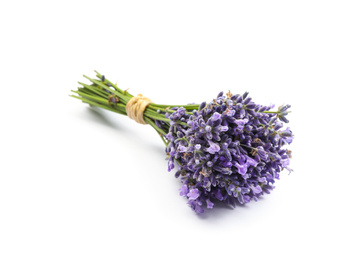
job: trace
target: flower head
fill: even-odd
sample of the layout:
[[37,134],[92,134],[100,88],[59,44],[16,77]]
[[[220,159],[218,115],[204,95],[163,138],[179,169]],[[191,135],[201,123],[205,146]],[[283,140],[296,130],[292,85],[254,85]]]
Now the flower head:
[[[252,200],[257,200],[262,194],[271,192],[274,183],[282,169],[291,171],[288,165],[291,152],[282,147],[291,143],[293,139],[292,131],[288,128],[282,130],[288,111],[289,105],[281,107],[274,113],[269,111],[273,106],[263,106],[254,103],[247,93],[241,96],[229,94],[225,97],[222,92],[211,103],[204,102],[192,113],[186,113],[185,107],[176,108],[172,114],[166,115],[172,122],[166,137],[169,142],[168,151],[170,155],[169,160],[169,170],[174,167],[174,160],[178,160],[178,170],[176,175],[183,183],[179,195],[187,197],[189,206],[198,213],[203,213],[204,207],[213,208],[215,200],[221,201],[233,207],[237,204],[245,204]],[[180,125],[179,122],[186,122]]]

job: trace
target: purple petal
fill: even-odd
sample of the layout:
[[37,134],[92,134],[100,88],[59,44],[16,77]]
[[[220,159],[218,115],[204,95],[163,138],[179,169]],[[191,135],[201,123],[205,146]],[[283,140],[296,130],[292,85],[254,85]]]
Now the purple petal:
[[211,147],[207,148],[207,151],[211,154],[215,154],[215,153],[220,151],[220,146],[215,143],[211,142],[213,141],[208,140],[208,142],[210,146]]
[[247,159],[246,157],[246,164],[247,162],[248,166],[251,166],[256,167],[258,163],[258,162],[251,158],[247,156],[246,155]]
[[191,200],[196,200],[200,195],[200,193],[198,189],[194,188],[192,189],[191,189],[187,195],[190,201]]
[[262,192],[262,189],[259,185],[255,186],[251,185],[250,187],[252,191],[256,194],[258,194]]
[[215,203],[211,202],[208,198],[207,200],[206,198],[207,208],[213,208],[214,204]]
[[182,145],[179,145],[179,151],[182,152],[186,152],[188,148]]
[[186,184],[182,185],[183,186],[179,189],[180,193],[180,196],[186,196],[187,195],[189,190],[188,191],[188,186]]
[[212,115],[211,119],[212,121],[216,121],[221,118],[221,114],[217,112],[216,112]]

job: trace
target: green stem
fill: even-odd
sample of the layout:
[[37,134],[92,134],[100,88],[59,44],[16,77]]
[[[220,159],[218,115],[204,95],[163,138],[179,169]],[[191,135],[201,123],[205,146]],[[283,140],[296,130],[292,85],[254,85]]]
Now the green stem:
[[[126,91],[128,90],[122,90],[115,84],[114,84],[105,78],[105,82],[109,84],[113,87],[118,91],[131,98],[132,97],[134,96],[130,94]],[[96,76],[100,79],[102,79],[102,75],[95,70]]]
[[[126,110],[126,105],[133,96],[125,90],[120,89],[117,85],[111,82],[95,70],[97,79],[93,79],[85,75],[82,75],[92,83],[91,85],[80,82],[77,82],[82,86],[76,91],[71,91],[79,96],[72,95],[70,96],[80,100],[90,105],[95,106],[117,113],[124,115],[127,115]],[[192,111],[199,108],[199,104],[191,105],[165,105],[150,103],[144,111],[144,118],[145,122],[155,129],[165,145],[167,146],[169,142],[165,138],[165,136],[169,131],[171,119],[165,118],[165,113],[173,113],[174,110],[169,109],[175,107],[184,107],[187,114],[192,114]],[[155,120],[166,122],[160,128],[155,124]],[[119,100],[116,104],[110,101],[110,98],[114,95]],[[188,126],[185,122],[177,121],[174,123],[179,125]]]
[[126,105],[127,103],[130,99],[130,98],[121,93],[110,88],[104,84],[100,81],[95,80],[90,78],[85,75],[83,75],[84,77],[88,79],[92,82],[101,87],[104,89],[105,89],[109,91],[113,94],[120,98]]
[[163,105],[152,103],[151,102],[150,106],[160,108],[168,108],[179,107],[183,107],[187,109],[187,110],[191,110],[198,109],[199,107],[199,105]]
[[110,111],[121,114],[125,115],[127,114],[122,112],[122,111],[114,109],[114,108],[106,106],[104,106],[100,104],[84,98],[73,95],[70,95],[70,96],[78,99],[83,101],[84,102],[94,106],[96,106]]
[[278,111],[264,111],[260,113],[272,113],[277,114],[280,112]]
[[81,82],[77,82],[85,88],[83,89],[86,89],[91,92],[97,95],[102,96],[106,98],[108,97],[107,93],[106,93],[97,87],[88,85]]

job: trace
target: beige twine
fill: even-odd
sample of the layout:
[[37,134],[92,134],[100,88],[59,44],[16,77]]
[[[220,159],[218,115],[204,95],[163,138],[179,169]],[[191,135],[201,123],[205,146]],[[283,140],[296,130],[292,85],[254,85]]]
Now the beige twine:
[[144,112],[147,106],[152,102],[149,98],[143,97],[142,93],[137,95],[130,99],[126,105],[126,112],[129,118],[130,118],[141,124],[147,124],[144,120]]

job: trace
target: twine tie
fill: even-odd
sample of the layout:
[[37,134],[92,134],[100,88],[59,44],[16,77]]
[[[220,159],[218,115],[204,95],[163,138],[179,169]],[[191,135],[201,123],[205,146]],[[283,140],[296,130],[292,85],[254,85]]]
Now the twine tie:
[[138,94],[138,95],[131,98],[126,105],[126,112],[129,118],[130,118],[141,124],[147,124],[144,120],[144,111],[151,101],[149,98],[145,97],[141,94]]

